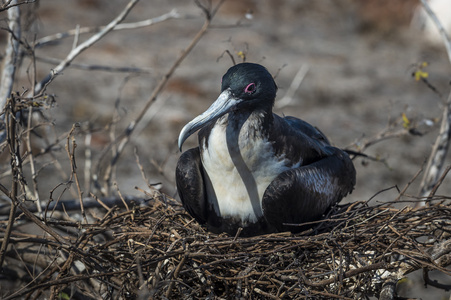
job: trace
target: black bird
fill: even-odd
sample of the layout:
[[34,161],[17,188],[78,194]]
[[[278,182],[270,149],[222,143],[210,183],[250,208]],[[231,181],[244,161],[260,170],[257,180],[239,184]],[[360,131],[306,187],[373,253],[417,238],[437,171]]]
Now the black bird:
[[199,129],[199,146],[183,153],[178,162],[176,170],[176,180],[178,192],[185,208],[199,223],[204,224],[213,232],[226,232],[232,235],[241,227],[243,235],[253,235],[281,231],[299,231],[302,227],[290,225],[318,220],[331,207],[352,191],[355,184],[356,176],[353,164],[347,153],[332,146],[322,132],[306,122],[293,117],[280,117],[272,112],[277,90],[273,77],[262,65],[250,63],[241,63],[230,68],[222,79],[221,93],[216,101],[203,113],[188,123],[180,132],[178,143],[180,150],[185,140]]

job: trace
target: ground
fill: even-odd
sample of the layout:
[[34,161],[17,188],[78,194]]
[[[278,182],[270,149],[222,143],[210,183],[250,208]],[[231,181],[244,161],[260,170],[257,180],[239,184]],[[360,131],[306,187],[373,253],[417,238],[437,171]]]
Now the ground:
[[[372,201],[389,201],[395,199],[398,193],[395,187],[402,189],[421,167],[428,156],[437,133],[437,123],[442,110],[440,98],[421,81],[417,81],[411,76],[420,62],[427,62],[428,81],[446,98],[449,92],[451,66],[443,45],[433,45],[425,39],[420,29],[409,24],[417,1],[366,1],[352,0],[330,1],[228,0],[213,19],[212,27],[178,68],[135,132],[118,166],[116,180],[123,194],[143,195],[134,186],[146,187],[133,154],[135,148],[149,180],[171,196],[175,196],[174,168],[179,155],[176,141],[180,130],[187,122],[206,109],[219,94],[221,77],[232,64],[228,51],[239,61],[239,52],[244,53],[246,61],[264,64],[275,76],[279,87],[278,100],[284,96],[297,72],[303,67],[308,69],[305,79],[296,91],[292,102],[282,107],[276,105],[275,113],[299,117],[321,129],[336,146],[356,150],[356,146],[387,128],[390,123],[401,120],[402,114],[428,132],[422,136],[409,135],[381,142],[367,149],[365,153],[386,163],[356,157],[357,181],[355,191],[344,201],[366,201],[383,189]],[[182,17],[144,28],[113,32],[77,58],[73,63],[122,67],[139,67],[149,72],[142,74],[81,70],[70,66],[48,87],[47,93],[56,95],[56,106],[52,109],[51,118],[55,123],[56,136],[68,132],[74,123],[87,124],[92,128],[100,128],[110,123],[115,113],[119,116],[116,133],[122,132],[141,110],[158,82],[180,54],[189,44],[204,22],[204,15],[192,0],[154,0],[139,2],[124,22],[134,22],[158,16],[175,9]],[[96,0],[60,1],[42,0],[37,10],[37,17],[27,36],[29,42],[48,35],[80,27],[106,25],[125,7],[127,1]],[[57,64],[43,62],[43,58],[63,59],[72,47],[73,39],[69,38],[36,50],[38,80]],[[44,167],[41,173],[52,180],[39,180],[43,200],[49,197],[49,190],[62,180],[55,177],[55,169]],[[110,137],[104,131],[93,135],[92,141],[94,166]],[[30,86],[26,70],[30,61],[26,58],[18,77],[17,91]],[[450,180],[446,178],[438,193],[445,195],[451,194]],[[413,195],[417,193],[421,178],[415,181],[407,192]],[[80,134],[77,156],[83,157],[84,141]],[[184,145],[185,150],[196,145],[196,137],[191,137]],[[436,122],[434,126],[426,126],[425,120]],[[85,193],[96,190],[85,186]],[[2,34],[0,44],[4,44],[6,37]],[[402,129],[403,123],[399,122],[395,128]],[[81,42],[89,35],[80,35]]]

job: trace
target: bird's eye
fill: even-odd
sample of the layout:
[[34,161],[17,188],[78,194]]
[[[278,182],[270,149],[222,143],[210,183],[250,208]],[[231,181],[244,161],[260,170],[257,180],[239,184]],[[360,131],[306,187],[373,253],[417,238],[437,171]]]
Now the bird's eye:
[[256,87],[255,83],[251,83],[247,85],[244,91],[245,93],[250,94],[254,93],[256,89]]

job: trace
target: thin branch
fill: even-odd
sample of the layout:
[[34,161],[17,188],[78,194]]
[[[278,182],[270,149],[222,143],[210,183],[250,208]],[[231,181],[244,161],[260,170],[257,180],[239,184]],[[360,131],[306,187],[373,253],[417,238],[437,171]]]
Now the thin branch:
[[114,167],[117,163],[121,154],[122,154],[125,147],[128,143],[132,134],[136,128],[137,124],[141,121],[151,105],[153,104],[166,85],[170,78],[181,63],[187,56],[197,44],[209,28],[212,19],[218,10],[225,0],[221,0],[214,9],[210,11],[206,8],[201,6],[206,16],[205,22],[186,49],[183,51],[170,68],[159,82],[153,91],[149,99],[141,110],[137,117],[128,125],[123,134],[116,139],[115,143],[118,143],[116,155],[112,159],[110,165]]
[[397,202],[403,196],[404,196],[407,190],[411,185],[417,178],[421,173],[423,170],[423,166],[422,166],[413,177],[409,181],[399,193],[399,194],[395,200],[393,201]]
[[120,271],[104,273],[97,273],[85,275],[75,275],[63,278],[51,280],[32,286],[29,288],[17,291],[10,295],[3,298],[3,300],[17,299],[21,296],[23,296],[41,288],[48,287],[56,286],[60,286],[64,284],[68,284],[73,283],[77,281],[82,281],[93,278],[97,278],[114,276],[120,274],[130,272],[129,270],[122,270]]
[[355,142],[351,145],[349,147],[355,146],[361,152],[363,152],[368,148],[376,144],[387,140],[396,138],[404,136],[409,134],[409,130],[404,128],[397,130],[393,130],[395,129],[390,127],[378,133],[374,136],[363,141],[359,141]]
[[[379,262],[377,263],[376,263],[365,266],[347,271],[343,274],[343,278],[349,278],[361,273],[383,269],[385,270],[389,268],[388,264],[385,262]],[[333,283],[339,281],[340,274],[337,274],[337,275],[327,279],[317,282],[312,281],[306,277],[303,273],[300,273],[301,277],[306,285],[317,287],[322,286],[328,285]]]
[[35,0],[31,0],[20,2],[20,3],[15,0],[9,0],[0,7],[0,12],[7,10],[13,9],[14,8],[18,8],[18,6],[26,4],[34,3],[37,1]]
[[[84,207],[83,200],[83,193],[81,190],[81,188],[77,173],[77,167],[75,157],[75,150],[77,146],[74,136],[75,129],[79,127],[79,125],[78,124],[74,124],[72,128],[72,129],[67,137],[66,147],[66,151],[68,155],[71,167],[71,178],[73,177],[75,181],[78,193],[79,200],[81,213],[86,224],[87,223],[88,223]],[[72,140],[72,146],[71,148],[70,140]]]
[[[128,204],[142,205],[146,203],[146,201],[143,197],[133,196],[124,196],[122,197],[114,196],[98,198],[93,197],[91,193],[90,197],[83,197],[83,204],[85,210],[95,208],[100,208],[104,206],[99,203],[99,201],[110,207],[122,205],[124,201]],[[80,202],[79,198],[71,198],[73,199],[63,200],[58,199],[46,204],[42,204],[41,210],[64,211],[68,212],[80,210]],[[7,216],[9,212],[6,205],[0,205],[0,215],[3,221],[3,216]],[[0,183],[0,189],[5,195],[9,195],[9,190],[4,187],[2,188]],[[29,211],[33,213],[39,212],[35,206],[30,206]],[[82,226],[85,224],[79,224],[76,226]],[[17,217],[18,213],[14,216]]]
[[123,21],[128,14],[131,10],[136,4],[140,0],[131,0],[123,11],[111,22],[96,34],[84,42],[79,45],[71,51],[63,61],[57,66],[41,81],[36,85],[35,89],[35,93],[38,94],[42,91],[43,87],[51,81],[55,74],[59,74],[79,55],[85,50],[92,46],[93,44],[97,42],[113,29],[118,24]]
[[7,194],[4,190],[5,195],[11,199],[11,204],[8,222],[3,241],[0,250],[0,268],[1,270],[4,261],[6,252],[11,234],[13,226],[15,219],[15,214],[18,203],[17,196],[19,182],[19,175],[18,173],[20,161],[20,153],[19,148],[16,144],[17,140],[16,133],[15,105],[15,99],[10,99],[8,102],[9,104],[5,114],[6,118],[7,128],[6,127],[7,135],[7,139],[10,150],[11,161],[12,179],[12,184],[11,191]]
[[[131,73],[135,73],[150,74],[153,69],[147,68],[130,67],[124,66],[125,67],[117,66],[101,65],[91,64],[71,63],[70,66],[71,68],[76,69],[92,71],[103,71],[110,72]],[[54,58],[44,57],[36,57],[36,60],[42,62],[52,64],[60,64],[62,61]]]
[[448,151],[451,135],[451,92],[444,107],[440,129],[438,135],[431,151],[420,187],[420,191],[419,195],[422,197],[427,197],[431,192],[436,185],[440,177],[441,173]]
[[298,71],[288,89],[282,99],[279,100],[276,104],[276,108],[281,108],[285,107],[289,105],[293,102],[294,96],[296,92],[299,88],[302,82],[307,74],[309,69],[309,65],[302,65],[300,69]]
[[[5,55],[3,58],[3,66],[0,81],[0,111],[4,108],[7,100],[10,96],[13,88],[16,66],[20,43],[21,34],[20,19],[20,10],[18,6],[17,0],[12,0],[5,4],[8,10],[9,28],[8,40],[5,51]],[[0,134],[0,142],[4,141],[7,132],[4,129]],[[1,115],[0,123],[4,121],[4,115]],[[0,125],[0,130],[2,129]]]
[[31,129],[32,122],[33,108],[32,106],[29,106],[28,115],[28,119],[27,124],[28,128],[26,132],[26,138],[25,140],[27,148],[29,161],[30,163],[30,169],[32,178],[33,186],[33,200],[36,200],[36,206],[40,214],[42,212],[41,209],[41,201],[38,190],[37,174],[35,164],[35,160],[32,149],[31,134],[32,130]]
[[437,181],[433,188],[428,196],[429,199],[431,199],[436,193],[438,189],[441,185],[449,172],[451,170],[451,166],[448,166],[442,173],[440,177]]
[[[157,17],[137,22],[117,24],[113,29],[114,31],[121,30],[135,29],[149,26],[171,19],[177,19],[181,17],[179,13],[175,9],[167,13]],[[44,37],[36,41],[35,47],[41,47],[49,43],[51,43],[61,39],[76,35],[78,34],[95,33],[105,29],[106,26],[101,26],[99,27],[82,27],[77,29],[73,29],[63,33],[59,33],[52,35]]]
[[[86,195],[91,193],[91,185],[92,157],[92,149],[91,145],[92,137],[92,133],[88,130],[85,136],[84,142],[85,146],[84,157],[85,158],[84,165],[84,190],[86,191]],[[89,122],[88,125],[89,127]]]
[[427,1],[425,0],[420,0],[426,12],[435,24],[441,35],[447,51],[449,61],[450,61],[451,64],[451,42],[449,37],[446,31],[437,17],[430,7]]

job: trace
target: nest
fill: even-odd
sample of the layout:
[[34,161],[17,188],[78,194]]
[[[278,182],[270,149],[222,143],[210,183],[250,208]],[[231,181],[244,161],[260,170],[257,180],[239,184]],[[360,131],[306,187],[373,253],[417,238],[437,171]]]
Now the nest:
[[[182,299],[213,298],[272,298],[276,299],[323,298],[358,298],[370,295],[379,296],[394,278],[395,282],[409,272],[422,268],[450,273],[446,267],[451,261],[450,253],[451,207],[443,201],[417,209],[408,208],[396,209],[388,203],[374,206],[361,202],[334,207],[328,216],[308,231],[299,234],[279,233],[246,238],[209,233],[187,214],[180,205],[173,200],[150,199],[145,205],[132,204],[116,206],[106,211],[96,210],[97,221],[90,223],[46,219],[41,225],[53,229],[52,234],[34,236],[14,231],[10,242],[15,250],[8,251],[4,270],[16,265],[25,269],[39,271],[23,288],[12,294],[4,295],[4,300],[23,297],[37,298],[41,295],[90,299],[110,298],[114,299],[157,298]],[[45,261],[39,269],[41,258]]]

